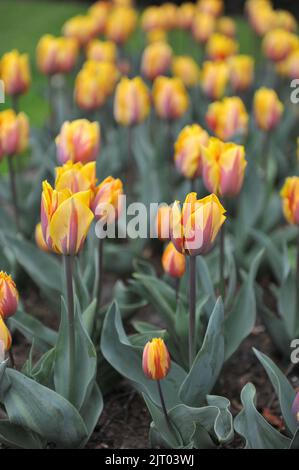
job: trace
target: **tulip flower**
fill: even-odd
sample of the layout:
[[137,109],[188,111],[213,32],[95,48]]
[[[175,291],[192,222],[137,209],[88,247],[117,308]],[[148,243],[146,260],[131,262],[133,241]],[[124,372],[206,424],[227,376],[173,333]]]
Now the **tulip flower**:
[[78,43],[80,47],[85,47],[89,41],[96,37],[99,33],[99,24],[96,17],[91,15],[77,15],[68,20],[64,23],[62,31],[65,37],[71,38],[75,39]]
[[215,16],[215,17],[220,16],[224,8],[224,5],[222,0],[198,0],[197,5],[197,9],[201,12],[202,12]]
[[292,411],[295,421],[299,427],[299,392],[298,392],[295,399],[292,407]]
[[205,44],[214,32],[216,27],[216,23],[215,18],[211,14],[205,13],[196,13],[193,20],[192,27],[192,34],[195,40],[196,41],[202,44]]
[[276,26],[276,16],[271,4],[271,3],[266,0],[251,0],[246,2],[246,7],[249,19],[250,24],[258,36],[264,36],[265,34]]
[[299,225],[299,177],[294,176],[286,178],[285,182],[282,188],[280,193],[282,200],[283,212],[286,219],[288,223],[292,224]]
[[144,374],[151,380],[161,380],[165,378],[168,374],[171,366],[169,353],[167,348],[162,338],[154,338],[146,344],[143,351],[142,365]]
[[275,19],[276,27],[279,28],[283,29],[287,31],[295,33],[297,30],[297,22],[295,17],[289,11],[285,10],[275,10]]
[[189,367],[191,369],[195,355],[195,322],[196,300],[196,256],[207,253],[211,248],[215,240],[217,235],[225,220],[225,210],[216,195],[212,194],[202,199],[197,200],[197,194],[193,192],[187,195],[184,203],[181,209],[178,200],[173,204],[171,215],[171,228],[170,230],[171,240],[177,250],[184,255],[190,255],[190,262],[189,281],[190,279],[189,306],[190,311],[189,318]]
[[199,67],[196,62],[192,57],[186,56],[178,56],[173,59],[172,64],[172,73],[174,77],[180,78],[186,87],[193,87],[199,84],[200,71]]
[[287,58],[283,63],[285,67],[284,69],[285,71],[285,75],[291,79],[295,79],[299,77],[299,49],[297,49],[289,54]]
[[270,131],[274,129],[279,124],[284,108],[275,91],[268,88],[263,87],[256,91],[254,98],[254,103],[253,103],[256,122],[259,128],[265,131]]
[[98,122],[91,122],[85,119],[79,119],[71,122],[67,121],[61,126],[60,134],[56,137],[57,157],[60,164],[63,164],[70,160],[74,163],[79,162],[84,164],[96,160],[100,147],[100,127]]
[[184,275],[186,268],[186,261],[185,256],[177,251],[172,242],[170,242],[166,247],[163,253],[162,260],[162,264],[164,272],[171,276],[175,278],[180,278]]
[[105,31],[107,19],[110,11],[111,11],[112,5],[105,1],[103,1],[99,0],[101,1],[97,1],[88,9],[88,14],[96,19],[97,23],[97,28],[98,34],[103,34]]
[[74,163],[71,161],[69,161],[60,167],[56,167],[56,173],[55,188],[57,191],[61,191],[65,189],[69,189],[73,194],[84,191],[94,190],[96,182],[96,162],[90,162],[84,165],[80,162]]
[[31,81],[31,77],[29,65],[28,54],[20,54],[18,50],[14,50],[5,54],[4,54],[0,63],[0,79],[3,80],[6,94],[14,97],[26,93],[30,85]]
[[36,51],[37,65],[41,72],[46,75],[52,75],[60,73],[64,74],[69,72],[73,69],[78,57],[78,44],[76,40],[72,38],[56,37],[49,34],[45,35],[39,40]]
[[172,56],[172,49],[167,43],[163,42],[155,42],[150,44],[144,49],[141,62],[141,69],[144,76],[150,80],[153,80],[159,76],[165,73],[169,70],[171,66]]
[[127,41],[134,31],[136,27],[137,21],[137,12],[133,8],[124,6],[123,6],[113,8],[107,19],[105,30],[105,34],[108,39],[113,41],[119,45],[123,45]]
[[2,317],[0,315],[0,344],[1,342],[3,343],[2,346],[4,348],[4,352],[9,350],[11,348],[12,340],[11,335]]
[[0,316],[5,320],[16,313],[18,305],[19,297],[18,290],[17,292],[16,286],[10,275],[8,275],[2,271],[0,273]]
[[149,114],[150,110],[150,98],[148,88],[140,77],[136,77],[132,79],[125,77],[123,77],[116,88],[114,103],[114,116],[116,121],[120,124],[126,126],[134,126],[144,121]]
[[119,75],[116,66],[110,62],[98,62],[89,60],[85,62],[83,67],[77,76],[75,84],[75,89],[74,93],[76,102],[80,108],[91,111],[101,107],[106,102],[108,98],[113,92]]
[[166,205],[159,207],[156,216],[155,224],[156,228],[156,234],[161,241],[166,241],[170,240],[170,224],[171,210],[170,206]]
[[172,3],[168,2],[161,4],[160,10],[163,20],[164,26],[168,31],[173,29],[177,27],[177,21],[178,9],[176,5]]
[[254,77],[254,61],[251,56],[243,55],[237,55],[229,58],[228,62],[229,66],[229,76],[232,87],[235,92],[241,92],[247,90],[251,85],[253,81]]
[[220,99],[224,94],[228,83],[229,75],[229,67],[227,63],[219,61],[220,62],[204,61],[203,65],[201,77],[201,85],[205,95],[212,100]]
[[225,141],[226,141],[238,135],[243,135],[247,133],[248,127],[248,115],[242,100],[238,97],[229,97],[224,99],[221,101],[217,101],[210,104],[206,116],[206,121],[210,129],[214,132],[216,136]]
[[209,137],[208,133],[197,124],[193,124],[193,125],[185,127],[180,133],[175,144],[175,164],[178,171],[187,179],[193,180],[201,175],[202,169],[202,147],[208,145]]
[[226,16],[222,16],[224,17],[219,18],[216,25],[217,32],[218,32],[223,35],[233,38],[236,36],[236,25],[235,21],[231,18]]
[[161,11],[160,7],[156,6],[151,6],[145,9],[144,9],[143,13],[141,17],[141,25],[142,29],[146,32],[149,32],[153,30],[164,30],[165,28],[165,24],[163,16],[161,15]]
[[94,39],[88,43],[86,50],[86,56],[88,60],[108,62],[116,63],[117,57],[117,48],[116,44],[112,41],[102,41],[98,39]]
[[44,239],[41,223],[39,223],[36,225],[35,232],[35,240],[36,244],[40,250],[47,252],[51,251],[50,250]]
[[193,19],[196,11],[196,8],[193,2],[186,2],[184,3],[183,3],[178,7],[177,16],[178,27],[185,30],[189,30],[192,26]]
[[219,33],[213,33],[209,39],[206,46],[206,50],[208,57],[212,60],[221,60],[219,61],[225,60],[230,57],[236,54],[238,50],[238,45],[235,40],[229,37]]
[[147,44],[152,44],[158,42],[166,43],[167,41],[167,32],[163,29],[153,29],[148,32],[146,36],[147,40]]
[[189,104],[189,100],[187,92],[182,81],[177,78],[171,78],[160,76],[155,79],[153,86],[153,100],[156,112],[159,117],[171,121],[180,118],[187,111]]
[[299,45],[299,38],[295,35],[289,32],[282,29],[275,29],[268,32],[265,37],[263,41],[263,50],[267,58],[275,62],[278,62],[283,60],[294,50],[298,49]]

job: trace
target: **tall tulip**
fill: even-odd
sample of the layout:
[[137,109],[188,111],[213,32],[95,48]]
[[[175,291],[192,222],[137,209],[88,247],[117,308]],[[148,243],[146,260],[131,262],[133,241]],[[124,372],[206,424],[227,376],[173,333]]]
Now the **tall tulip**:
[[36,50],[36,57],[39,70],[44,74],[49,76],[60,73],[64,74],[70,72],[73,68],[78,57],[78,42],[73,38],[57,37],[47,34],[42,36],[38,43]]
[[60,164],[63,164],[70,160],[74,163],[79,162],[84,164],[96,160],[100,147],[100,127],[98,122],[91,122],[85,119],[79,119],[71,122],[67,121],[61,126],[60,134],[56,137],[57,157]]
[[86,56],[88,60],[102,61],[116,63],[117,57],[117,48],[116,44],[112,41],[102,41],[98,39],[94,39],[88,43],[86,50]]
[[222,98],[225,92],[228,83],[229,77],[229,67],[227,62],[217,61],[218,62],[209,61],[205,61],[203,64],[201,76],[201,86],[205,95],[210,99],[214,100]]
[[27,92],[31,82],[31,75],[30,71],[28,55],[26,54],[20,54],[20,52],[16,50],[12,50],[12,51],[4,54],[0,63],[0,79],[3,80],[6,94],[12,97],[17,97]]
[[84,164],[80,162],[74,163],[71,161],[69,161],[60,167],[56,167],[56,171],[55,190],[60,191],[65,189],[69,189],[73,194],[79,192],[91,190],[92,192],[95,188],[96,180],[96,162],[91,162]]
[[153,85],[153,100],[156,112],[159,117],[170,121],[175,120],[183,116],[187,110],[189,104],[189,100],[187,92],[183,83],[180,79],[161,76],[156,78]]
[[229,58],[228,62],[229,66],[229,76],[232,87],[235,92],[242,92],[248,89],[252,84],[254,76],[254,60],[251,56],[245,55],[236,55]]
[[156,79],[160,75],[167,73],[171,66],[172,56],[172,49],[166,42],[162,41],[158,41],[148,45],[144,50],[142,56],[141,63],[141,67],[142,73],[147,79],[152,80]]
[[238,46],[237,42],[233,39],[229,37],[219,33],[214,33],[209,39],[206,46],[206,51],[209,59],[214,60],[221,60],[219,61],[225,60],[230,57],[236,54],[238,50]]
[[196,62],[192,57],[188,56],[178,56],[173,58],[172,65],[172,73],[174,77],[180,78],[186,87],[190,88],[195,86],[199,84],[200,71],[199,67]]
[[124,44],[129,38],[135,30],[137,22],[137,13],[134,8],[130,7],[123,6],[119,6],[112,9],[107,19],[105,30],[105,34],[108,39],[113,41],[120,46]]
[[248,122],[249,118],[242,100],[238,97],[227,97],[220,101],[214,102],[209,105],[206,115],[206,120],[209,127],[214,132],[216,136],[225,141],[227,141],[238,135],[246,135],[248,128]]

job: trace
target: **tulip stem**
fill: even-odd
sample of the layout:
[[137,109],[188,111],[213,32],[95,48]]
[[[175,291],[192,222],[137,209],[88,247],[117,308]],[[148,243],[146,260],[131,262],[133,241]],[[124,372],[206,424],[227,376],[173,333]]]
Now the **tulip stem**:
[[225,278],[224,274],[225,260],[225,226],[224,224],[221,228],[220,233],[220,253],[219,260],[220,288],[220,294],[223,300],[224,300],[225,296]]
[[180,284],[180,278],[176,278],[175,281],[175,285],[176,299],[176,303],[177,303],[179,298]]
[[19,96],[17,95],[13,95],[11,98],[11,100],[12,108],[17,115],[19,112]]
[[189,312],[189,368],[191,369],[193,362],[195,354],[194,342],[195,336],[195,323],[196,301],[196,256],[190,256],[190,281]]
[[19,216],[18,206],[17,197],[16,181],[14,168],[13,161],[13,157],[11,156],[7,156],[7,160],[8,164],[10,181],[11,195],[14,208],[15,219],[17,230],[18,231],[20,231]]
[[174,433],[168,414],[163,394],[160,380],[157,380],[157,383],[159,395],[163,412],[167,425],[168,428],[171,433]]
[[128,168],[131,169],[131,167],[133,164],[133,126],[131,125],[129,126],[128,127]]
[[48,86],[48,95],[50,111],[50,116],[49,120],[50,132],[51,137],[55,137],[55,128],[56,122],[54,101],[54,97],[53,80],[53,76],[49,75]]
[[97,294],[97,298],[96,311],[97,313],[101,305],[101,301],[103,282],[103,256],[104,238],[99,238],[98,249],[98,277]]
[[16,367],[13,353],[12,348],[13,347],[11,347],[8,352],[9,357],[11,365],[11,366],[14,370]]
[[73,279],[73,260],[71,256],[65,255],[64,258],[65,271],[67,291],[68,307],[68,318],[69,352],[69,367],[68,398],[71,403],[73,403],[74,388],[75,374],[75,327],[74,304]]
[[298,291],[299,281],[299,237],[298,235],[297,246],[297,252],[296,269],[296,310],[298,313],[299,303],[299,295]]

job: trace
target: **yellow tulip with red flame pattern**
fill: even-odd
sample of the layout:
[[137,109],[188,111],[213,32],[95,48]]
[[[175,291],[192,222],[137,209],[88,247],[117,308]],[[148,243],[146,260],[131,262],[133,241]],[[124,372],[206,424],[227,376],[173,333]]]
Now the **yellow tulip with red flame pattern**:
[[29,124],[27,116],[23,113],[16,114],[14,110],[8,109],[7,110],[0,112],[0,155],[5,156],[11,156],[19,154],[23,152],[27,149],[29,141]]
[[280,193],[282,201],[283,211],[285,217],[288,223],[292,224],[299,225],[299,177],[294,176],[286,178],[285,182],[282,188]]
[[145,49],[144,49],[141,62],[141,67],[142,73],[147,79],[152,80],[165,73],[170,69],[172,60],[172,50],[170,46],[166,43],[162,41],[158,41],[148,45]]
[[0,316],[5,320],[16,313],[18,307],[19,297],[15,282],[13,281],[12,277],[5,272],[1,271],[0,274]]
[[270,131],[277,127],[281,119],[284,108],[283,104],[279,99],[277,94],[275,90],[264,87],[262,87],[255,92],[253,104],[254,112],[255,119],[258,127],[265,131]]
[[226,97],[221,101],[217,101],[210,104],[206,114],[206,121],[209,127],[213,131],[216,136],[225,141],[231,140],[234,136],[246,134],[248,130],[248,123],[249,117],[243,102],[239,97]]
[[144,121],[150,113],[150,96],[149,91],[143,80],[139,77],[131,78],[123,77],[116,87],[114,102],[114,116],[116,121],[120,124],[126,126],[131,126],[136,125]]
[[79,162],[84,164],[91,161],[95,161],[100,149],[100,127],[98,122],[91,122],[86,119],[79,119],[70,122],[66,121],[62,126],[59,134],[56,138],[57,158],[60,164],[63,164],[70,160],[74,163]]
[[[3,354],[3,356],[5,351],[7,351],[11,348],[12,340],[11,335],[2,317],[0,316],[0,354]],[[2,357],[1,358],[3,361],[4,357]],[[3,348],[3,350],[2,352],[1,348]]]
[[146,344],[143,351],[142,365],[144,374],[151,380],[160,380],[166,377],[170,369],[171,364],[168,350],[162,338],[154,338]]
[[31,76],[29,64],[29,59],[27,54],[22,54],[17,50],[15,49],[10,52],[5,53],[2,58],[0,62],[0,79],[4,82],[5,94],[12,96],[16,96],[21,95],[27,92],[31,83]]
[[76,40],[72,38],[59,37],[55,37],[49,34],[42,36],[37,45],[36,52],[37,66],[42,73],[46,75],[52,75],[60,73],[68,73],[73,69],[78,57],[78,44]]
[[158,116],[163,119],[174,120],[183,116],[187,110],[189,105],[189,96],[183,83],[180,79],[161,76],[155,79],[153,86],[153,100],[155,109]]
[[83,164],[80,162],[73,163],[72,161],[69,161],[62,166],[56,168],[56,172],[55,189],[59,191],[66,189],[68,189],[73,193],[91,190],[93,191],[95,189],[96,179],[96,162],[93,161],[86,164]]
[[229,67],[227,62],[221,61],[204,61],[201,74],[201,86],[203,90],[205,95],[212,100],[220,99],[225,93],[229,78]]
[[193,179],[199,177],[202,171],[202,162],[203,146],[207,146],[209,139],[209,135],[202,127],[197,124],[191,124],[182,129],[175,143],[175,164],[178,171],[187,179]]
[[164,272],[171,276],[175,278],[181,278],[184,274],[186,270],[186,258],[183,254],[179,253],[171,241],[166,247],[163,253],[162,258],[162,265]]

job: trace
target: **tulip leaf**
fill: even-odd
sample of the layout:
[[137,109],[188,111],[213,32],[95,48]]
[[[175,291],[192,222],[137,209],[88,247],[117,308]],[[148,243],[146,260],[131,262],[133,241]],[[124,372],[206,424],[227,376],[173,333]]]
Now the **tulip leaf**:
[[102,394],[100,389],[96,382],[95,382],[93,386],[89,397],[86,399],[84,404],[80,411],[80,415],[81,415],[87,428],[88,434],[86,438],[82,443],[80,447],[82,448],[88,441],[95,428],[102,413],[104,404]]
[[299,426],[296,431],[292,440],[289,448],[292,449],[297,449],[298,451],[299,447]]
[[0,442],[6,446],[11,448],[18,449],[42,449],[44,446],[42,440],[38,435],[34,433],[29,431],[21,426],[12,423],[7,419],[0,419]]
[[292,406],[295,399],[296,393],[295,391],[287,379],[277,366],[275,365],[273,361],[264,354],[253,348],[254,353],[265,369],[278,397],[283,417],[289,430],[293,435],[296,431],[298,426],[293,416],[292,411]]
[[236,432],[246,439],[246,449],[288,449],[291,440],[284,436],[271,426],[257,410],[255,405],[256,395],[256,390],[253,384],[249,383],[243,388],[241,395],[241,399],[243,406],[243,410],[236,416],[234,424]]
[[216,302],[216,296],[213,284],[207,264],[203,256],[197,256],[197,271],[199,278],[201,287],[202,287],[204,292],[208,297],[207,304],[206,302],[205,311],[209,317],[212,312]]
[[251,230],[250,234],[251,233],[255,240],[259,243],[265,248],[266,252],[267,258],[278,282],[281,282],[283,278],[285,270],[284,269],[283,258],[279,249],[275,245],[271,239],[267,235],[260,231],[256,230]]
[[230,411],[230,401],[224,397],[211,395],[207,395],[207,401],[208,405],[217,407],[219,409],[219,413],[215,419],[214,430],[217,437],[219,443],[226,443],[232,441],[234,434],[233,423],[233,419],[232,415]]
[[[106,360],[123,376],[132,381],[134,386],[141,392],[150,397],[152,401],[159,405],[160,401],[156,383],[145,376],[142,367],[142,356],[143,348],[138,346],[133,346],[126,334],[123,327],[119,309],[115,301],[109,309],[106,315],[102,332],[101,345],[102,352]],[[183,369],[172,361],[169,374],[163,381],[163,386],[165,393],[166,406],[169,408],[179,403],[178,390],[186,375]]]
[[294,271],[289,271],[288,275],[284,279],[280,288],[278,292],[278,308],[280,315],[284,322],[285,328],[290,339],[296,338],[299,332],[299,319],[296,302],[297,296],[297,292],[296,292],[298,288],[295,273]]
[[223,329],[224,317],[223,304],[221,298],[219,298],[211,315],[201,350],[198,352],[190,371],[182,384],[180,391],[180,397],[183,403],[190,406],[200,406],[206,401],[206,395],[210,393],[216,383],[224,361],[224,342]]

